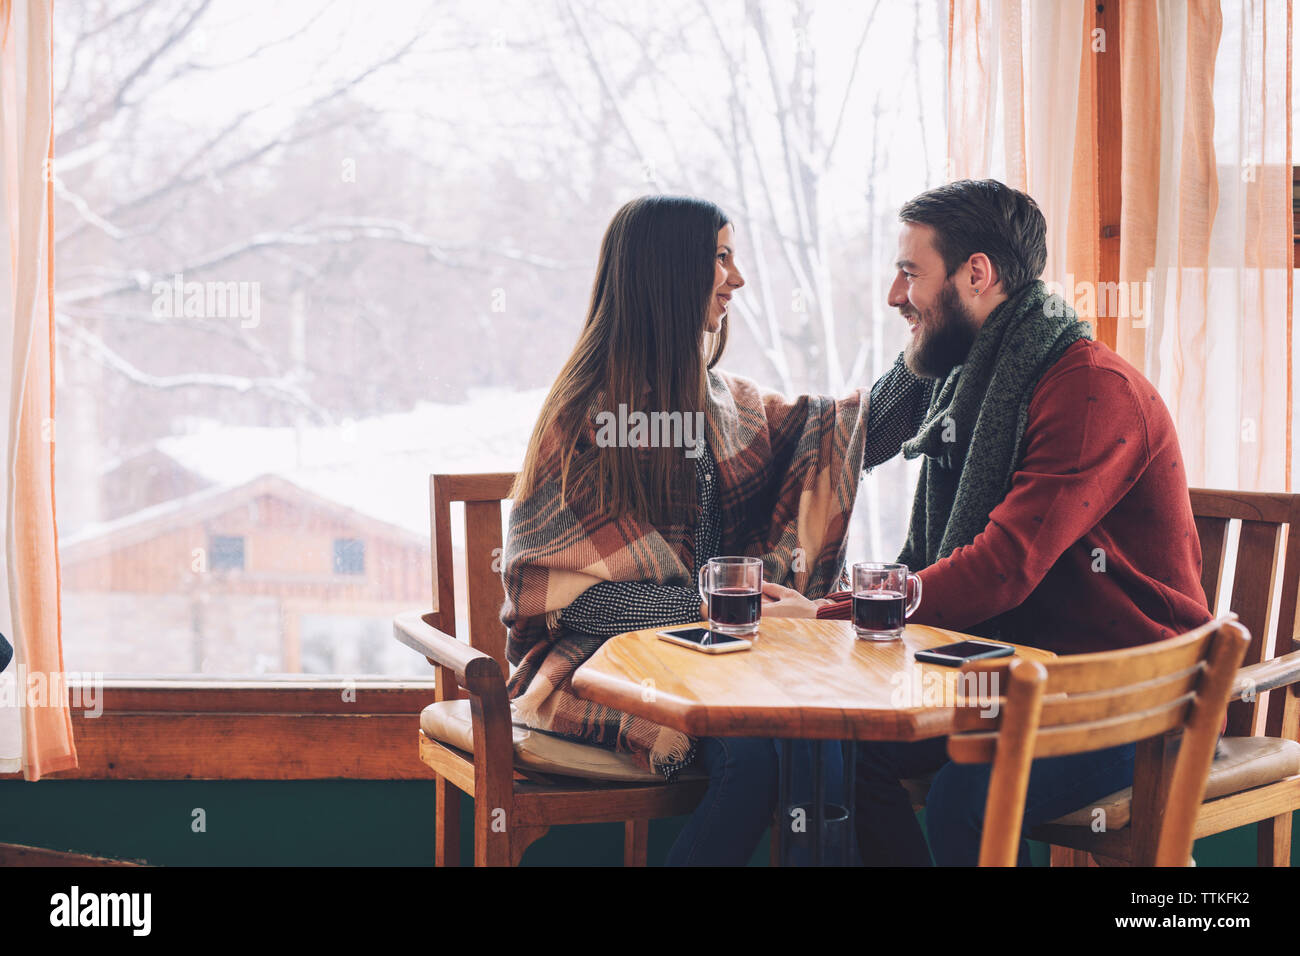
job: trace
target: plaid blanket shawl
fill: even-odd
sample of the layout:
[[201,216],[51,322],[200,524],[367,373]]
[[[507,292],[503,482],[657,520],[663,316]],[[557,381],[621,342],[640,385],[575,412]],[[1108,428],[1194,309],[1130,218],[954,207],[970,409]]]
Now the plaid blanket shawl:
[[[572,674],[603,642],[561,627],[560,612],[583,591],[601,581],[637,581],[693,587],[693,527],[686,524],[656,527],[632,517],[615,517],[560,494],[557,455],[544,449],[544,460],[554,463],[535,493],[512,505],[502,565],[506,597],[501,619],[508,629],[507,658],[518,666],[508,684],[516,719],[531,727],[626,752],[669,777],[689,761],[695,744],[688,736],[645,719],[577,698],[571,687]],[[844,559],[847,529],[861,473],[869,393],[863,388],[842,399],[806,395],[790,400],[741,377],[709,371],[704,431],[718,469],[723,554],[762,556],[765,578],[812,595],[824,594],[836,581]]]

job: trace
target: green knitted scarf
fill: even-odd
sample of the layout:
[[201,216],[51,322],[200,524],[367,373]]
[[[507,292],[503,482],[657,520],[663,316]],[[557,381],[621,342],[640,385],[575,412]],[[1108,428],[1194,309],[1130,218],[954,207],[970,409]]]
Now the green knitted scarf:
[[[965,362],[952,370],[935,391],[919,434],[901,446],[906,459],[926,456],[914,498],[907,541],[897,560],[915,571],[930,566],[973,540],[986,527],[992,510],[1007,494],[1022,457],[1029,404],[1040,379],[1072,343],[1093,337],[1089,324],[1079,321],[1074,310],[1037,280],[994,308],[978,333]],[[975,630],[993,638],[1000,632],[996,619]]]

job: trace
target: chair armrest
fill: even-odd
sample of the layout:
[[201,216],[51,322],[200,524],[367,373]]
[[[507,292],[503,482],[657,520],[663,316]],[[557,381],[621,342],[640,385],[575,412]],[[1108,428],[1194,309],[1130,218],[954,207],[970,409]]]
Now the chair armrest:
[[495,658],[431,626],[418,611],[412,611],[397,615],[393,622],[395,638],[401,643],[415,650],[434,663],[453,671],[459,684],[474,693],[483,693],[486,685],[495,682],[504,689],[504,679]]
[[[400,642],[422,654],[437,665],[452,671],[458,684],[469,691],[474,745],[474,785],[472,795],[490,807],[509,807],[513,805],[513,736],[510,707],[500,666],[494,658],[432,626],[420,612],[411,611],[394,617],[394,636]],[[441,671],[438,676],[441,700],[458,696],[453,690],[443,686]]]
[[1289,653],[1240,669],[1235,678],[1230,700],[1240,700],[1249,695],[1257,695],[1266,691],[1290,685],[1294,692],[1300,692],[1300,687],[1295,686],[1300,682],[1300,642],[1293,640],[1291,645],[1298,648]]

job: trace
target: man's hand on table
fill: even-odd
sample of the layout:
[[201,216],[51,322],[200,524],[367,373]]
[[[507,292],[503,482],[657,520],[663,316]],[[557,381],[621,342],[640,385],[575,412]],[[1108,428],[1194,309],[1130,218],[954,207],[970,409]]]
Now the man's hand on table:
[[818,608],[831,602],[826,599],[810,600],[795,589],[788,588],[769,582],[764,582],[762,589],[763,599],[762,613],[763,617],[815,618]]

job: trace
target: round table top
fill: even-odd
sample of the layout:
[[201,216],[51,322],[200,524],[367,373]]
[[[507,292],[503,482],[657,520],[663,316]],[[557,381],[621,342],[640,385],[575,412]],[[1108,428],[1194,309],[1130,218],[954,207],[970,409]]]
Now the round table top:
[[[580,697],[638,715],[695,736],[760,736],[823,739],[914,740],[950,734],[959,690],[958,669],[915,661],[914,651],[973,638],[958,632],[921,625],[908,625],[901,639],[881,643],[857,639],[851,621],[771,618],[763,620],[751,650],[708,655],[658,638],[659,628],[629,632],[610,639],[574,673],[573,688]],[[1054,658],[1052,652],[1017,646],[1017,656],[1041,660]],[[983,697],[997,696],[996,687],[963,684]]]

